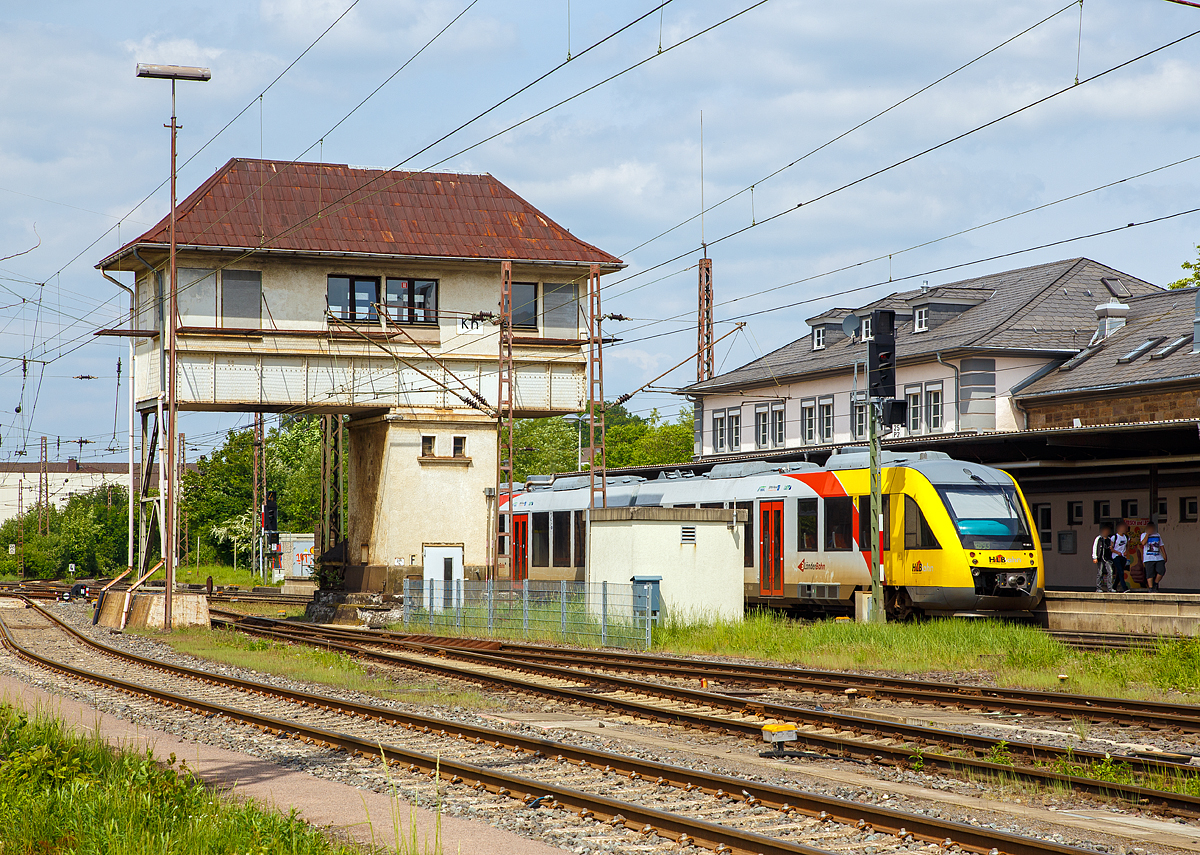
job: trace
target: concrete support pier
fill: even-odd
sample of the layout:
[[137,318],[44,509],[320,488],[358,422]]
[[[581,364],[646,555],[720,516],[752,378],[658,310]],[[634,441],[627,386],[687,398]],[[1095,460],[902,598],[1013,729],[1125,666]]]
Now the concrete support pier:
[[[132,628],[163,630],[165,623],[165,593],[135,593],[131,595],[121,591],[106,592],[101,608],[98,623],[103,626],[118,629]],[[173,628],[182,628],[196,626],[206,627],[210,624],[207,597],[203,594],[181,593],[175,592],[172,601],[172,618]]]

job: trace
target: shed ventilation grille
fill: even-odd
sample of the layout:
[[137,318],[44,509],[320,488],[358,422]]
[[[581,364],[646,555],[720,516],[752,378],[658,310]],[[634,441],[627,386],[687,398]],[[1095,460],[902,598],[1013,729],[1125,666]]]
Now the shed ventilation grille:
[[697,542],[696,533],[696,526],[681,526],[681,544],[694,544]]

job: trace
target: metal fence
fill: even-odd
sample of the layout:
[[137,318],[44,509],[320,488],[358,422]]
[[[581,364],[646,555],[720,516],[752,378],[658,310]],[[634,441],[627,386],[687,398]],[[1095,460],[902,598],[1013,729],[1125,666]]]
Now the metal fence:
[[404,626],[407,631],[498,638],[562,641],[566,643],[645,650],[651,646],[651,626],[657,618],[650,584],[587,583],[572,581],[461,581],[406,579],[404,587]]

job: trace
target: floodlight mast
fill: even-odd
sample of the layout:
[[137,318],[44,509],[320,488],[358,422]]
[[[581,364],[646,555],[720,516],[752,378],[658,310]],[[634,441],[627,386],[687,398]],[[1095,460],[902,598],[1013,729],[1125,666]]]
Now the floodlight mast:
[[168,362],[165,415],[167,426],[166,442],[160,444],[166,456],[162,464],[166,469],[166,495],[159,525],[162,535],[162,550],[166,573],[166,584],[164,608],[164,630],[172,629],[172,610],[177,552],[177,507],[178,475],[176,468],[178,448],[176,357],[177,303],[178,291],[176,249],[177,132],[179,128],[176,115],[176,82],[180,80],[202,82],[212,79],[209,68],[183,66],[146,64],[138,63],[135,75],[140,78],[171,80],[171,118],[169,126],[171,132],[170,201],[169,237],[170,241],[168,319],[164,336]]

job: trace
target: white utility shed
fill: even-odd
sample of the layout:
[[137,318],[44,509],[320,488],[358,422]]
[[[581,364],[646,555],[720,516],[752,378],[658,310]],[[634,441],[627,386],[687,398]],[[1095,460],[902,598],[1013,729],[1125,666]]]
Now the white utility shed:
[[661,602],[660,614],[683,618],[715,618],[740,620],[744,611],[744,545],[746,510],[644,507],[623,507],[593,510],[588,581],[593,587],[607,581],[610,589],[628,587],[635,576],[661,576],[659,587]]

